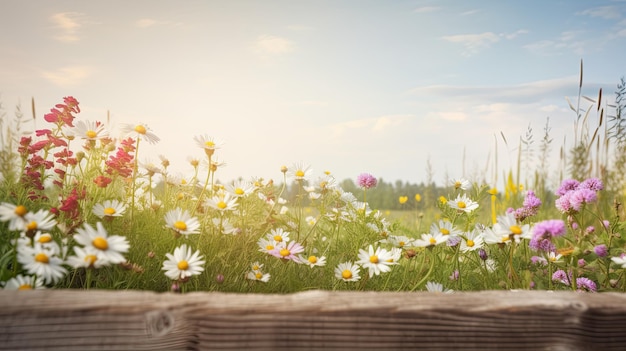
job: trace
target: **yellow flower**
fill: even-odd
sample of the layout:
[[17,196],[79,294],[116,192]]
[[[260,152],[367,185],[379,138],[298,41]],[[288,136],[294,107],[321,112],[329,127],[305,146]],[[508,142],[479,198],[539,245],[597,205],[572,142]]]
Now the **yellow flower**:
[[447,199],[443,196],[441,196],[440,195],[439,200],[442,204],[446,204],[447,203]]
[[415,193],[415,200],[416,202],[420,202],[421,200],[421,196],[418,192],[416,195]]
[[406,196],[400,196],[399,198],[399,202],[400,204],[404,204],[408,201],[408,197]]

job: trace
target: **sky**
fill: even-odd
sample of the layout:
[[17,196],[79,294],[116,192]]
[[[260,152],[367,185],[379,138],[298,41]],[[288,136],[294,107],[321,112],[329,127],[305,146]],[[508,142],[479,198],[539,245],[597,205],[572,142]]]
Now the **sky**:
[[282,180],[281,167],[301,163],[311,168],[313,178],[328,170],[340,181],[367,172],[386,181],[426,182],[429,178],[441,185],[449,178],[485,178],[489,182],[501,182],[501,171],[516,166],[518,141],[532,129],[533,147],[538,148],[549,117],[552,160],[557,160],[560,147],[572,141],[576,114],[570,109],[566,97],[576,106],[581,60],[584,66],[582,94],[595,100],[601,87],[605,104],[611,103],[617,85],[626,72],[626,0],[505,1],[341,0],[193,1],[46,1],[0,0],[0,101],[8,119],[18,104],[27,112],[34,97],[37,117],[35,128],[44,128],[43,115],[66,96],[74,96],[82,106],[78,119],[107,122],[112,136],[118,136],[121,123],[146,123],[161,140],[157,145],[142,144],[139,161],[159,163],[158,155],[165,155],[171,162],[170,172],[191,175],[190,157],[203,158],[204,152],[194,143],[194,136],[208,135],[221,143],[216,159],[226,164],[215,175],[223,182],[242,177]]

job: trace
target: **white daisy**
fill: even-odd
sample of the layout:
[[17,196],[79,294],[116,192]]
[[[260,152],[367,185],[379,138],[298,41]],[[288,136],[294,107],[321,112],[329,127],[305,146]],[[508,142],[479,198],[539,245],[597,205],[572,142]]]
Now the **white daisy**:
[[393,257],[391,253],[385,249],[379,247],[375,249],[370,245],[367,251],[362,249],[360,249],[358,257],[360,258],[356,263],[369,270],[369,274],[370,278],[374,275],[378,275],[381,273],[387,272],[391,270],[391,265],[397,264],[397,262],[393,262]]
[[99,268],[103,266],[107,266],[111,263],[109,261],[98,259],[98,253],[96,249],[89,247],[83,248],[79,246],[75,246],[74,249],[75,255],[67,257],[67,264],[75,268],[79,268],[83,267],[88,268]]
[[227,192],[221,191],[211,198],[207,199],[205,203],[207,206],[221,212],[232,211],[236,209],[238,205],[237,200],[239,199]]
[[106,200],[102,202],[95,204],[92,210],[93,214],[102,219],[104,218],[111,219],[114,217],[120,217],[123,215],[127,208],[125,204],[117,200]]
[[463,190],[467,190],[471,187],[471,183],[468,180],[461,178],[457,179],[452,179],[450,183],[454,188],[456,190],[460,189]]
[[234,227],[227,218],[213,218],[211,221],[218,230],[220,232],[225,235],[235,235],[240,233],[241,232],[240,228]]
[[41,277],[29,276],[25,276],[20,274],[10,279],[4,284],[4,290],[24,290],[45,289]]
[[214,154],[215,150],[220,148],[222,144],[212,137],[208,137],[210,136],[206,135],[199,135],[194,137],[194,139],[199,147],[203,149],[208,156],[210,156]]
[[298,255],[300,262],[300,263],[305,264],[311,267],[311,268],[316,267],[325,266],[326,264],[326,257],[324,256],[319,257],[314,255],[307,256],[303,255]]
[[479,203],[475,202],[465,195],[457,195],[456,199],[448,201],[447,203],[451,208],[468,213],[473,211],[479,207]]
[[55,219],[53,214],[46,210],[41,209],[35,213],[29,212],[24,216],[23,227],[19,229],[25,232],[27,236],[32,236],[38,231],[48,231],[54,228],[57,223]]
[[290,241],[290,237],[289,239],[290,232],[286,231],[281,228],[275,228],[265,235],[268,240],[273,240],[275,244],[276,243],[285,242],[285,243]]
[[105,126],[100,122],[84,121],[80,121],[76,122],[75,127],[70,130],[70,133],[74,136],[79,138],[93,141],[106,138],[109,136],[109,132],[105,128]]
[[81,245],[83,245],[86,250],[91,251],[93,249],[97,256],[97,259],[112,264],[117,264],[125,262],[126,260],[122,253],[128,252],[130,246],[126,238],[122,236],[116,235],[109,236],[106,230],[101,222],[98,222],[95,229],[87,223],[84,223],[83,228],[78,228],[77,233],[73,236],[75,241]]
[[166,228],[170,228],[178,235],[182,235],[199,234],[200,223],[196,217],[192,217],[188,211],[180,208],[175,208],[175,209],[168,211],[165,215]]
[[54,283],[63,278],[67,271],[62,265],[63,264],[63,260],[49,250],[40,245],[35,245],[34,247],[26,246],[18,246],[18,251],[17,260],[28,273],[42,278],[45,284]]
[[226,185],[226,190],[232,195],[236,197],[245,197],[251,194],[255,189],[254,185],[251,182],[240,179]]
[[28,212],[27,208],[22,205],[15,205],[10,203],[4,202],[0,204],[0,221],[4,222],[8,222],[8,229],[12,231],[15,230],[22,230],[25,226],[25,216]]
[[562,255],[554,252],[550,252],[546,258],[548,262],[553,263],[557,263],[561,262],[560,260],[562,257]]
[[360,281],[360,270],[359,266],[350,262],[345,262],[339,264],[334,270],[336,278],[345,281],[349,282]]
[[463,252],[474,251],[481,248],[483,246],[484,242],[482,234],[479,230],[475,229],[470,232],[466,233],[465,236],[461,236],[462,239],[460,245],[460,250]]
[[261,238],[257,241],[257,245],[259,246],[259,251],[269,254],[274,251],[276,247],[276,243],[273,239]]
[[308,180],[308,176],[309,177],[312,170],[309,165],[304,165],[304,164],[300,162],[298,163],[294,163],[288,170],[287,174],[289,178],[295,181],[303,181]]
[[268,282],[271,276],[269,273],[264,273],[260,270],[252,270],[247,273],[246,278],[250,280],[265,282]]
[[442,235],[451,237],[456,236],[460,236],[463,232],[457,228],[449,221],[440,220],[431,225],[430,232],[432,235],[436,235],[438,233],[442,234]]
[[493,231],[499,236],[507,236],[513,239],[518,242],[522,239],[532,239],[532,234],[529,224],[520,225],[515,217],[514,213],[510,212],[502,216],[498,216],[498,220],[493,226]]
[[129,124],[123,124],[120,128],[123,134],[128,135],[132,135],[143,140],[148,142],[151,144],[155,144],[159,142],[160,138],[153,133],[149,127],[145,124],[135,124],[137,125]]
[[449,237],[450,236],[444,236],[443,234],[439,233],[434,234],[430,233],[426,233],[421,235],[421,238],[414,241],[414,245],[417,247],[432,247],[438,245],[447,241]]
[[414,239],[402,235],[398,236],[394,235],[388,235],[386,239],[388,243],[392,245],[396,248],[401,248],[414,246]]
[[174,250],[174,254],[167,253],[166,256],[169,260],[164,261],[162,269],[166,271],[164,275],[173,280],[185,279],[194,275],[198,275],[205,270],[203,266],[205,263],[203,257],[198,250],[192,253],[192,249],[185,244],[183,244]]
[[428,281],[425,286],[427,291],[429,292],[444,293],[451,293],[454,291],[449,289],[444,288],[442,284],[434,282]]

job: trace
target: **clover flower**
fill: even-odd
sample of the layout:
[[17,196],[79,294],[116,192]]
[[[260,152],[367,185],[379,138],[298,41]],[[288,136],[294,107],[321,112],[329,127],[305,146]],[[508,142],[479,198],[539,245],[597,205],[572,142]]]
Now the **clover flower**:
[[357,185],[360,187],[364,189],[369,189],[373,188],[377,186],[377,179],[372,175],[368,173],[363,173],[357,176]]

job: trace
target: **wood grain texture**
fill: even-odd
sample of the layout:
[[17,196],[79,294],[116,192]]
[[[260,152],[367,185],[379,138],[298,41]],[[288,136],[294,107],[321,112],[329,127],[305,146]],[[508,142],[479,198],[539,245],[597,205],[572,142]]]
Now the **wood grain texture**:
[[9,291],[0,290],[0,350],[302,350],[323,349],[396,350],[400,349],[447,350],[624,350],[626,346],[626,294],[612,293],[595,294],[587,293],[533,291],[490,291],[447,294],[425,293],[349,292],[313,291],[285,295],[202,293],[177,294],[140,291],[96,291],[65,290]]

